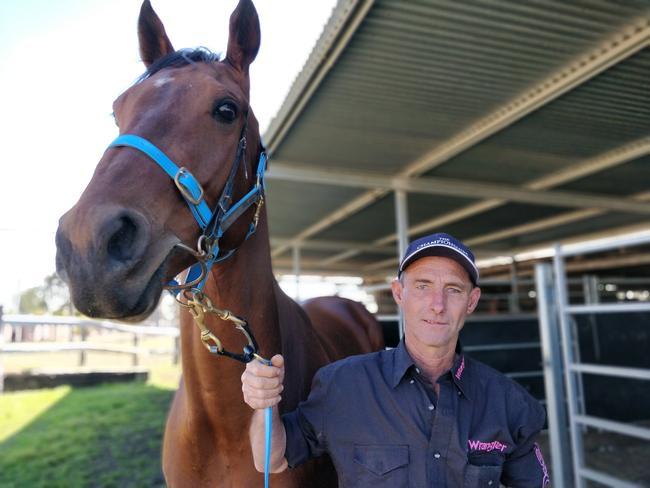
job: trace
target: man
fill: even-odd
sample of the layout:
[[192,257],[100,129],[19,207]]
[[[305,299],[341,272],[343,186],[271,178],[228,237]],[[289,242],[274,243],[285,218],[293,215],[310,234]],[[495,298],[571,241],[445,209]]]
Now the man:
[[392,293],[404,316],[404,338],[395,349],[347,358],[323,367],[315,376],[309,398],[295,410],[280,417],[276,406],[280,400],[284,367],[282,356],[275,355],[270,367],[257,362],[249,363],[242,377],[244,399],[256,411],[249,431],[257,470],[264,468],[264,407],[273,406],[273,445],[271,459],[271,472],[277,472],[328,452],[336,466],[340,487],[418,487],[498,487],[500,483],[512,487],[545,487],[549,482],[548,473],[535,439],[544,424],[545,410],[521,386],[492,369],[464,355],[458,345],[458,337],[467,316],[473,312],[480,298],[479,275],[472,252],[449,234],[432,234],[410,244],[399,266],[398,277],[392,284]]

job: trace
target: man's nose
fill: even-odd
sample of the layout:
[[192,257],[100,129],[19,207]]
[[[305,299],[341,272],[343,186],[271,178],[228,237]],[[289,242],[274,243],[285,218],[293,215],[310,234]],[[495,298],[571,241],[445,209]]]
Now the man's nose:
[[430,305],[432,310],[436,313],[442,313],[445,308],[445,296],[443,290],[434,290],[431,295],[430,300]]

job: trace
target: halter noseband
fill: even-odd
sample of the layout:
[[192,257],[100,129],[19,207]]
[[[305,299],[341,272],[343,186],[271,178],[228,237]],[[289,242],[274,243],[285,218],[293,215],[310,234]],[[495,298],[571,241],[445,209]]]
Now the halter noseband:
[[251,206],[256,205],[256,210],[245,240],[255,233],[260,211],[264,201],[264,175],[267,163],[267,156],[263,146],[258,163],[255,182],[251,190],[238,201],[232,205],[232,193],[237,172],[246,147],[246,135],[247,123],[245,122],[241,132],[235,158],[221,195],[214,210],[211,210],[205,201],[203,188],[196,178],[184,167],[179,167],[161,150],[145,138],[132,134],[124,134],[117,137],[107,148],[127,146],[141,151],[161,167],[173,181],[188,205],[190,210],[199,226],[203,231],[197,243],[197,252],[184,245],[180,246],[194,254],[198,262],[191,266],[184,284],[173,281],[166,287],[172,290],[196,289],[202,290],[212,265],[231,256],[237,248],[220,255],[219,241],[228,228]]

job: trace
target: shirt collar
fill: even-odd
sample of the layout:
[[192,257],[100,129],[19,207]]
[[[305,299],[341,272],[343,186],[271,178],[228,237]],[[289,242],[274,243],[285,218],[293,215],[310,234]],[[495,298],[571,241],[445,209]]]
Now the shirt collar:
[[[398,385],[404,376],[411,367],[415,367],[415,363],[406,349],[405,342],[403,338],[394,350],[392,366],[392,371],[386,371],[386,377],[389,381],[391,386],[394,388]],[[469,389],[469,381],[467,368],[468,364],[459,341],[456,347],[457,356],[450,371],[452,380],[465,397],[469,398],[467,393]]]
[[398,385],[406,373],[414,364],[412,359],[406,349],[404,340],[402,339],[394,351],[393,358],[392,371],[388,372],[387,378],[390,382],[390,385],[394,388]]

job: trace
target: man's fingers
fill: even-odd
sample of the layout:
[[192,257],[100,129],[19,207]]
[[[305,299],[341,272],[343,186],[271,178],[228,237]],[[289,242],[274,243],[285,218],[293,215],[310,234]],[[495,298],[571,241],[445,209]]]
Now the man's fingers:
[[242,385],[244,400],[248,405],[255,409],[265,408],[269,406],[273,406],[279,403],[281,399],[280,395],[283,390],[283,385],[281,384],[273,388],[256,388],[244,381]]
[[283,376],[284,361],[281,355],[277,355],[272,358],[272,365],[265,364],[260,361],[254,360],[246,364],[246,370],[255,376],[270,377],[268,378],[276,377],[282,374]]
[[270,389],[262,389],[252,388],[246,384],[242,384],[242,390],[245,396],[252,399],[263,400],[279,397],[282,392],[284,388],[283,385],[279,385],[278,387]]
[[280,376],[271,377],[257,376],[253,374],[246,370],[242,376],[242,382],[252,388],[263,389],[271,389],[276,388],[282,383]]
[[252,376],[246,372],[242,376],[242,384],[243,390],[251,392],[258,392],[257,395],[262,396],[268,396],[269,394],[278,393],[283,390],[283,385],[279,378],[268,378]]
[[271,359],[271,361],[272,365],[278,368],[283,368],[284,366],[284,357],[279,354],[275,354]]
[[281,355],[276,355],[271,359],[272,365],[267,365],[260,361],[252,361],[247,364],[246,368],[241,377],[243,394],[245,402],[254,409],[261,409],[278,404],[281,399],[280,395],[284,388],[282,383],[284,378],[284,360]]

